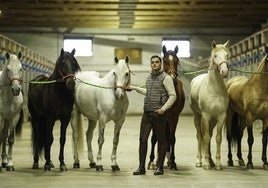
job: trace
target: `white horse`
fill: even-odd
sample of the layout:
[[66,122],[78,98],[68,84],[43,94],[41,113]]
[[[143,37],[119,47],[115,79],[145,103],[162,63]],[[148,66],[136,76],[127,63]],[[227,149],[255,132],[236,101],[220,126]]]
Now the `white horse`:
[[[14,171],[14,165],[12,159],[12,154],[13,146],[15,138],[15,133],[20,136],[22,125],[22,120],[23,116],[22,109],[23,104],[22,85],[21,87],[22,79],[22,64],[20,63],[21,53],[19,52],[18,56],[12,54],[6,53],[3,71],[1,72],[0,83],[0,149],[2,147],[1,158],[2,156],[2,164],[0,167],[0,171],[2,171],[2,167],[7,169],[9,171]],[[6,144],[8,140],[8,155],[6,152]]]
[[[114,130],[113,146],[111,158],[112,165],[111,166],[113,171],[121,171],[116,162],[117,156],[117,148],[119,141],[120,130],[124,122],[129,103],[126,93],[126,88],[130,83],[130,79],[129,58],[121,59],[119,61],[117,57],[115,59],[115,67],[101,79],[95,73],[83,72],[77,73],[76,77],[78,81],[75,87],[75,105],[72,116],[71,121],[73,132],[74,158],[74,168],[80,168],[79,162],[78,151],[79,143],[82,143],[81,118],[81,114],[85,116],[88,120],[88,128],[86,135],[88,150],[88,158],[90,162],[90,167],[96,167],[97,171],[103,171],[102,158],[102,148],[104,141],[105,124],[111,120],[115,121]],[[99,123],[99,132],[98,143],[99,147],[97,157],[97,164],[94,162],[91,143],[92,142],[93,132],[96,126],[97,120]]]
[[[196,77],[191,81],[190,88],[190,96],[189,100],[190,106],[193,112],[194,118],[194,124],[196,128],[197,132],[198,150],[196,166],[201,168],[202,164],[202,150],[204,153],[205,161],[203,167],[205,169],[210,169],[212,165],[219,170],[223,168],[220,161],[221,153],[220,149],[221,145],[222,137],[222,128],[225,123],[226,119],[226,113],[229,101],[228,94],[224,82],[223,78],[228,76],[228,69],[227,65],[229,60],[228,58],[229,52],[227,48],[229,41],[224,44],[217,44],[213,40],[212,45],[211,58],[209,68],[207,74],[203,74]],[[215,126],[217,126],[216,145],[216,167],[214,162],[211,157],[210,145],[212,136],[213,130]]]

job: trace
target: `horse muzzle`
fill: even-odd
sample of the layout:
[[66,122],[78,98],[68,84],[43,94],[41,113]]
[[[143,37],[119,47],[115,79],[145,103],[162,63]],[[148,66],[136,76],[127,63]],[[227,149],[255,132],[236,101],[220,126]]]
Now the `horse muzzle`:
[[228,71],[229,73],[228,69],[227,62],[224,62],[220,64],[220,71],[219,69],[221,76],[222,74],[223,79],[224,78],[228,77]]
[[21,90],[21,88],[17,87],[12,87],[12,92],[13,96],[18,96],[20,94]]
[[75,86],[75,82],[74,78],[69,77],[71,78],[66,78],[65,84],[66,84],[67,89],[72,90],[74,90]]
[[116,88],[115,94],[115,98],[118,100],[122,101],[124,99],[125,95],[125,90],[120,88]]

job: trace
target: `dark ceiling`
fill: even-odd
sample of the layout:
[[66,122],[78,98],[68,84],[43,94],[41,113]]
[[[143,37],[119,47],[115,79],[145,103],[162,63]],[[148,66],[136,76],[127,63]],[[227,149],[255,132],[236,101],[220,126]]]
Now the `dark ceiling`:
[[73,29],[78,28],[111,29],[123,28],[142,29],[167,29],[190,28],[190,29],[199,28],[203,29],[210,28],[231,28],[235,27],[242,28],[250,28],[253,30],[258,30],[262,24],[266,23],[268,16],[268,0],[105,0],[16,0],[0,0],[0,7],[1,12],[0,19],[0,32],[5,28],[33,28],[36,30],[44,28],[49,28],[56,32],[61,28],[65,28],[65,32],[72,32]]

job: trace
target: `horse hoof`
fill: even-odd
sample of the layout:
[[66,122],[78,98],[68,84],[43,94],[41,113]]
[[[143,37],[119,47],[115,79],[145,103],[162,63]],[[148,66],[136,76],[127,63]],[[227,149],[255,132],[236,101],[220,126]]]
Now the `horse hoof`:
[[1,164],[3,168],[6,168],[8,163],[4,162]]
[[228,160],[227,165],[230,166],[234,166],[234,165],[232,160]]
[[49,163],[50,164],[50,168],[54,168],[54,165],[51,160]]
[[96,170],[97,171],[103,171],[103,165],[97,165],[95,166]]
[[211,166],[209,165],[203,165],[203,169],[206,170],[210,170],[211,168]]
[[2,167],[0,165],[0,174],[2,171]]
[[246,167],[248,168],[246,169],[254,169],[253,164],[252,163],[248,163]]
[[118,165],[111,165],[112,170],[113,172],[120,171],[120,169]]
[[60,171],[68,171],[66,166],[65,165],[61,165],[60,167]]
[[95,162],[91,162],[89,165],[90,168],[96,168],[96,163]]
[[146,169],[151,170],[155,170],[155,164],[152,162],[151,161],[148,165],[148,168]]
[[73,168],[77,168],[75,169],[80,168],[80,163],[73,163]]
[[223,169],[222,165],[216,165],[215,168],[217,170],[222,170]]
[[37,163],[33,163],[32,169],[38,169],[39,168],[39,164]]
[[6,166],[6,170],[9,171],[15,171],[15,170],[14,166]]
[[176,163],[171,163],[170,166],[170,170],[177,171],[178,170],[177,167]]
[[196,167],[202,167],[202,163],[201,162],[197,162],[196,165]]
[[239,167],[240,166],[245,166],[245,165],[243,158],[242,160],[238,160]]
[[49,165],[44,165],[44,171],[51,171],[51,166]]
[[268,170],[268,164],[264,164],[263,166],[264,170]]

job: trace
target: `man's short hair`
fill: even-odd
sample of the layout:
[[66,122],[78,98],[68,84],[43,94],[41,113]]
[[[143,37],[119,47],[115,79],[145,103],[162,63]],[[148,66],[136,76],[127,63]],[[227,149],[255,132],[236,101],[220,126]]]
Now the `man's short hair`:
[[153,55],[150,59],[150,61],[154,58],[158,58],[160,62],[162,62],[162,58],[161,57],[157,55]]

